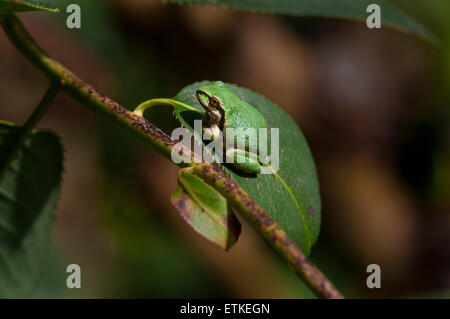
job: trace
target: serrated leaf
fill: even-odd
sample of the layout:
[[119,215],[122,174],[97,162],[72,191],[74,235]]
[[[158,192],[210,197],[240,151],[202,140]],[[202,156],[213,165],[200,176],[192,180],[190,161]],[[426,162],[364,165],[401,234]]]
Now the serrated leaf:
[[[38,283],[47,254],[53,219],[59,194],[62,171],[63,149],[57,136],[50,132],[36,131],[30,135],[9,165],[0,181],[0,297],[8,298],[29,297]],[[11,145],[15,143],[19,127],[1,122],[0,127],[0,162],[4,162],[4,158],[9,152]]]
[[43,10],[51,12],[57,12],[60,10],[54,6],[43,1],[21,0],[0,0],[0,14],[5,13],[25,12],[28,11],[39,11]]
[[[241,187],[254,199],[306,254],[309,254],[311,247],[317,239],[320,227],[320,216],[321,206],[318,179],[314,162],[310,150],[302,133],[294,120],[279,107],[262,96],[252,91],[235,85],[227,84],[228,88],[240,98],[257,108],[266,120],[269,128],[279,128],[280,170],[275,174],[260,174],[255,177],[243,176],[224,166],[226,170],[237,183]],[[191,85],[180,91],[174,99],[187,104],[203,112],[202,108],[195,96],[195,92],[199,87],[213,83],[211,82],[199,82]],[[193,120],[202,118],[201,114],[176,106],[173,111],[183,126],[193,133]]]
[[161,0],[164,2],[183,4],[190,4],[209,5],[223,7],[228,7],[241,10],[266,12],[294,16],[308,16],[351,19],[360,20],[366,20],[369,15],[366,8],[371,4],[378,4],[381,8],[381,14],[382,24],[393,27],[405,32],[410,32],[430,41],[435,42],[435,36],[421,24],[409,15],[388,0],[299,0],[230,0]]

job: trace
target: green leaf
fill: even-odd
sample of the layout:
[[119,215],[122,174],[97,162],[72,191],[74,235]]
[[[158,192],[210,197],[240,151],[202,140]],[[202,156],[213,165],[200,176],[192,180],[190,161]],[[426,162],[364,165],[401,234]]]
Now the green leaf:
[[[258,109],[266,120],[269,128],[279,128],[280,170],[275,174],[260,174],[255,177],[243,176],[224,167],[237,184],[245,190],[275,221],[305,253],[309,254],[311,247],[317,239],[320,227],[320,216],[321,206],[318,179],[314,162],[310,150],[304,137],[294,120],[279,107],[262,96],[247,89],[233,85],[227,84],[228,88],[240,98]],[[188,86],[178,93],[174,99],[194,107],[203,112],[202,108],[195,97],[195,93],[198,88],[213,82],[199,82]],[[179,106],[175,106],[174,111],[181,124],[193,133],[193,120],[202,118],[200,113],[189,111]]]
[[309,16],[363,20],[365,21],[370,14],[366,12],[368,5],[375,3],[381,7],[381,15],[382,23],[386,26],[393,27],[405,32],[410,32],[430,41],[435,43],[435,36],[427,29],[408,14],[387,0],[300,0],[219,0],[163,0],[163,2],[168,2],[182,4],[195,4],[220,6],[249,11],[256,11],[272,13],[295,16]]
[[237,240],[241,230],[241,226],[224,197],[200,178],[182,169],[178,177],[179,184],[172,195],[171,201],[188,224],[192,226],[197,232],[207,239],[226,250],[230,249]]
[[57,12],[60,10],[52,5],[40,1],[24,0],[0,0],[0,13],[10,13],[30,11],[38,11],[43,10],[53,12]]
[[[63,149],[57,136],[49,132],[36,131],[30,135],[5,171],[0,181],[0,297],[12,298],[19,297],[29,297],[38,283],[47,254],[54,214],[59,193],[62,171]],[[4,158],[16,141],[20,127],[0,122],[0,162],[5,162]]]

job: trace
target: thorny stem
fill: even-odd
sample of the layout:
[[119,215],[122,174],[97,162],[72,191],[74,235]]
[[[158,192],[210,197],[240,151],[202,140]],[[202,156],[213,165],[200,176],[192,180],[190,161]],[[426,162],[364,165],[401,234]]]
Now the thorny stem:
[[[57,80],[61,84],[61,89],[79,101],[84,105],[95,111],[106,115],[129,131],[143,139],[157,151],[169,159],[175,142],[161,130],[138,114],[133,113],[120,105],[115,101],[101,93],[74,74],[58,62],[49,57],[35,42],[15,15],[0,15],[0,22],[8,37],[27,59],[53,80]],[[316,266],[312,264],[304,254],[287,235],[253,199],[230,178],[219,166],[214,164],[204,163],[200,164],[192,164],[197,175],[201,176],[230,201],[235,209],[244,217],[283,258],[291,267],[310,287],[320,298],[344,298],[341,294]]]
[[24,144],[26,140],[38,123],[57,94],[59,90],[59,82],[52,81],[49,87],[38,105],[31,115],[21,128],[19,129],[17,138],[14,140],[14,144],[8,152],[4,160],[1,164],[0,171],[0,181],[8,169],[10,164]]

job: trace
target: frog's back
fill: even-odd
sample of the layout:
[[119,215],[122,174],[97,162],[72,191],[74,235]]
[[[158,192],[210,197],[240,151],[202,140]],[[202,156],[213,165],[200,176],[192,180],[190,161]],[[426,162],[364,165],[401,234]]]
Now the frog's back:
[[266,128],[267,125],[265,120],[257,109],[244,101],[240,100],[236,105],[238,106],[231,113],[227,119],[226,127],[247,129],[248,128],[254,128],[258,130],[260,128]]

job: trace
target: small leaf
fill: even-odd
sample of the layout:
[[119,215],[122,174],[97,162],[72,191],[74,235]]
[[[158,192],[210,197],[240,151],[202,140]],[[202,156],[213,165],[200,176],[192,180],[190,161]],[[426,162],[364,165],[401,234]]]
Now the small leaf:
[[241,226],[232,211],[225,198],[200,178],[192,174],[186,172],[182,168],[179,175],[179,184],[172,195],[172,202],[185,220],[189,224],[202,236],[226,250],[230,249],[237,240],[241,230]]
[[[56,203],[59,196],[62,171],[63,151],[61,144],[57,136],[49,132],[38,131],[32,133],[9,165],[0,181],[0,297],[12,298],[29,296],[38,283],[47,254]],[[4,162],[4,158],[13,143],[15,143],[19,127],[0,122],[0,162]]]
[[60,10],[53,6],[42,1],[24,0],[0,0],[0,14],[3,13],[26,12],[24,11],[38,11],[43,10],[53,12],[57,12]]
[[[228,88],[240,98],[257,108],[266,120],[269,128],[279,128],[279,134],[280,170],[275,174],[260,174],[255,177],[244,176],[224,166],[226,170],[239,186],[243,188],[274,220],[305,253],[309,254],[311,247],[317,239],[319,233],[321,217],[320,218],[321,206],[318,179],[314,162],[310,150],[304,137],[294,120],[279,107],[262,96],[249,90],[235,85],[227,84]],[[195,97],[195,93],[198,88],[213,82],[199,82],[191,85],[180,91],[174,99],[194,107],[203,112],[202,108]],[[202,118],[201,114],[175,106],[174,113],[183,126],[193,133],[193,120]]]
[[190,4],[209,5],[223,7],[228,7],[241,10],[266,12],[294,16],[308,16],[338,18],[361,20],[366,20],[369,14],[366,11],[368,6],[373,3],[378,4],[381,8],[382,23],[386,26],[390,26],[405,32],[411,32],[419,36],[432,42],[436,41],[435,36],[427,29],[408,14],[393,4],[388,0],[302,0],[279,0],[275,1],[271,0],[261,0],[257,1],[253,0],[163,0],[163,2],[168,2],[182,4]]

